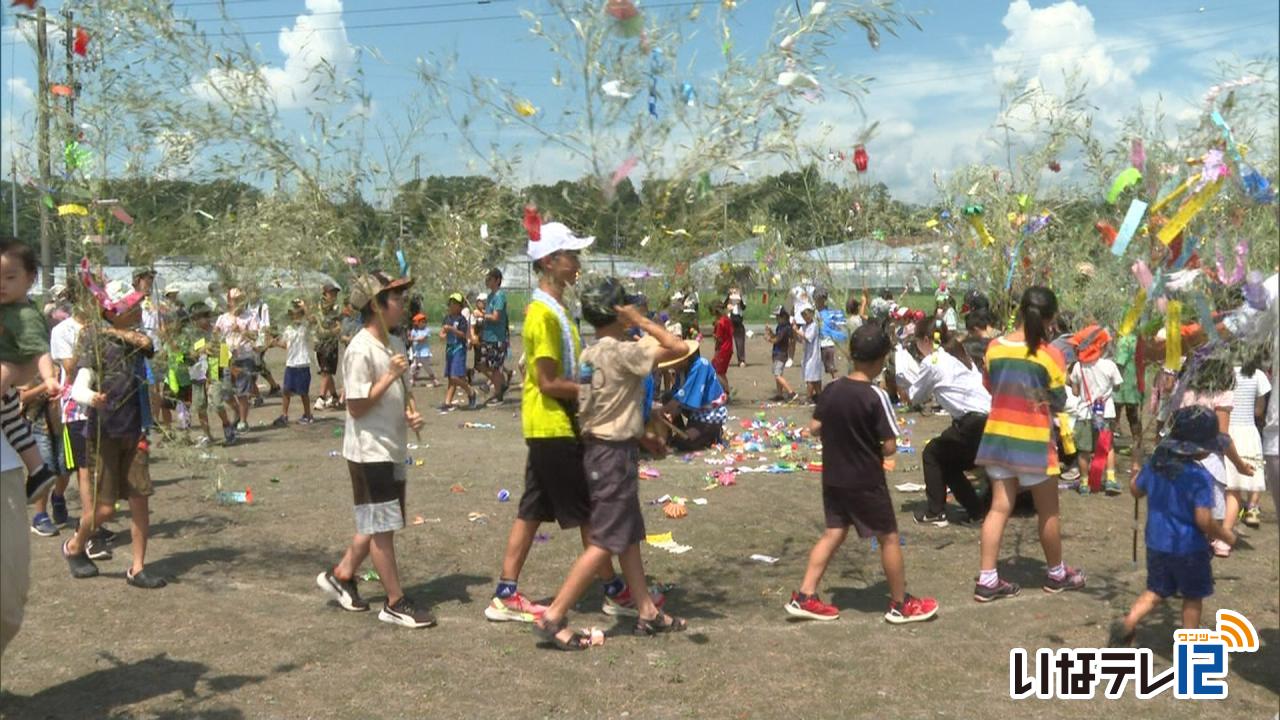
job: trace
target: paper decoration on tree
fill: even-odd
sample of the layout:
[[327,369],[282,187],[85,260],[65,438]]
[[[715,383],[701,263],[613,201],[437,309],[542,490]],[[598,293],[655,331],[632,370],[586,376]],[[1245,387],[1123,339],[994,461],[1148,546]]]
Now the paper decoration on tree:
[[1103,221],[1097,221],[1094,227],[1101,237],[1104,244],[1109,247],[1113,247],[1117,236],[1117,231],[1110,223]]
[[126,225],[131,225],[134,223],[134,219],[122,208],[118,206],[113,206],[110,210],[111,213],[117,220]]
[[995,239],[991,234],[986,227],[982,217],[984,210],[983,206],[979,204],[971,204],[963,208],[963,216],[986,246],[994,245]]
[[615,28],[619,34],[628,37],[633,37],[639,35],[643,32],[643,19],[638,9],[632,0],[608,0],[605,7],[605,12],[615,19]]
[[1218,281],[1226,285],[1237,285],[1245,281],[1246,267],[1249,247],[1247,239],[1240,239],[1235,247],[1236,264],[1233,271],[1229,276],[1226,270],[1224,259],[1220,252],[1215,253],[1216,257],[1215,264]]
[[356,257],[352,256],[346,256],[345,259],[345,263],[349,266],[354,268],[359,265],[360,261]]
[[1158,238],[1166,247],[1208,203],[1220,190],[1224,180],[1220,177],[1189,198],[1179,209],[1175,216],[1163,225],[1157,233]]
[[34,10],[37,4],[37,0],[12,0],[11,7],[24,6],[30,10]]
[[682,82],[681,89],[681,96],[684,102],[687,106],[691,106],[695,105],[696,95],[693,85],[689,82]]
[[57,215],[62,216],[74,215],[77,216],[87,216],[89,213],[88,209],[81,205],[77,204],[65,204],[57,206]]
[[1140,172],[1144,171],[1146,163],[1146,155],[1142,138],[1133,138],[1131,142],[1130,161],[1132,168],[1136,169]]
[[633,155],[623,161],[615,170],[610,179],[610,189],[615,188],[624,179],[625,179],[638,164],[638,157]]
[[1055,173],[1059,173],[1061,170],[1061,164],[1056,160],[1051,160],[1048,164],[1048,169]]
[[1131,167],[1120,172],[1113,182],[1106,196],[1107,204],[1115,204],[1119,197],[1123,191],[1141,181],[1142,177],[1142,173],[1135,168]]
[[64,146],[64,161],[68,171],[73,171],[86,165],[91,157],[91,150],[81,147],[79,143],[75,141],[67,141]]
[[1145,290],[1150,290],[1153,282],[1153,276],[1147,264],[1144,260],[1136,260],[1132,267],[1132,271],[1141,288]]
[[536,205],[532,204],[527,204],[524,209],[522,224],[531,243],[540,241],[540,236],[541,220]]
[[[1166,336],[1164,367],[1167,371],[1176,372],[1180,369],[1182,356],[1181,316],[1182,304],[1179,300],[1171,300],[1167,302],[1165,330]],[[1212,328],[1206,328],[1207,332]]]
[[74,97],[74,91],[70,86],[63,84],[52,84],[50,87],[50,93],[57,96],[68,97]]
[[1268,204],[1275,200],[1276,193],[1269,180],[1255,169],[1247,164],[1241,164],[1239,168],[1241,181],[1247,194],[1256,202],[1262,204]]
[[527,118],[534,116],[539,110],[529,101],[525,99],[514,101],[513,108],[516,113],[522,117]]
[[87,50],[90,39],[89,33],[82,27],[76,27],[73,42],[73,52],[82,57],[87,55]]
[[479,230],[480,238],[483,240],[489,240],[489,232],[487,223],[481,223]]
[[1111,245],[1113,256],[1123,256],[1135,233],[1147,208],[1147,202],[1134,198],[1131,203],[1113,244]]
[[1118,329],[1118,334],[1122,337],[1131,333],[1140,317],[1146,304],[1147,293],[1145,289],[1139,288],[1135,294],[1134,298],[1121,323]]
[[752,234],[756,236],[762,235],[766,233],[768,229],[767,225],[761,224],[757,224],[752,226]]
[[601,88],[605,95],[612,98],[623,99],[629,99],[635,94],[624,91],[621,86],[621,81],[617,80],[610,80],[602,83]]
[[863,173],[867,170],[869,159],[866,149],[861,143],[855,146],[853,157],[853,162],[858,173]]
[[776,84],[784,88],[791,89],[820,89],[820,84],[816,77],[810,74],[790,70],[786,70],[779,73]]
[[403,250],[396,250],[395,255],[399,266],[400,276],[406,278],[409,274],[409,266],[406,255]]

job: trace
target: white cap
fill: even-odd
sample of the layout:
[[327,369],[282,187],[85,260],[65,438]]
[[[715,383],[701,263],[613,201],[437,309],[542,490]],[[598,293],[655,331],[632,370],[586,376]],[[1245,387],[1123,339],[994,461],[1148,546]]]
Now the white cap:
[[478,301],[487,301],[488,297],[488,292],[481,292],[477,294],[476,299]]
[[557,251],[571,250],[581,250],[591,245],[594,241],[595,237],[577,237],[563,223],[553,222],[541,225],[540,232],[540,239],[536,241],[531,239],[528,243],[527,255],[534,261],[539,260]]

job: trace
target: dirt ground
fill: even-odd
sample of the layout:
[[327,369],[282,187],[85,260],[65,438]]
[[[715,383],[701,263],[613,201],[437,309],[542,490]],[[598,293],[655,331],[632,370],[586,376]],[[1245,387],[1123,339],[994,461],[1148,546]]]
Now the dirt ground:
[[[909,590],[938,597],[942,610],[933,622],[900,627],[882,621],[887,592],[876,553],[866,541],[849,540],[826,576],[821,592],[844,610],[838,623],[791,622],[781,607],[800,580],[808,550],[822,528],[819,476],[814,473],[740,475],[736,486],[705,489],[712,465],[673,457],[654,464],[662,477],[641,481],[642,500],[669,494],[708,499],[681,520],[667,519],[655,505],[645,505],[649,532],[667,532],[694,549],[680,556],[645,546],[646,569],[656,581],[670,584],[668,609],[691,619],[688,634],[640,640],[599,612],[602,594],[596,587],[578,604],[574,625],[613,628],[604,647],[573,655],[537,648],[527,625],[484,620],[516,502],[497,502],[500,488],[520,495],[524,455],[516,392],[504,407],[443,415],[429,410],[408,491],[408,514],[426,520],[399,533],[396,546],[408,593],[436,610],[439,627],[413,631],[378,622],[378,583],[361,585],[373,613],[343,613],[315,588],[314,576],[336,560],[353,530],[348,475],[339,457],[341,415],[327,412],[313,428],[255,429],[239,447],[211,449],[209,461],[190,448],[157,447],[149,569],[170,578],[169,588],[147,593],[123,582],[130,550],[119,546],[97,579],[73,581],[59,556],[57,539],[32,537],[32,584],[25,624],[3,658],[0,716],[7,718],[442,718],[491,717],[922,718],[1012,714],[1017,717],[1272,718],[1280,689],[1277,526],[1269,504],[1262,529],[1248,531],[1234,557],[1214,562],[1218,593],[1205,604],[1206,625],[1218,607],[1231,607],[1250,618],[1263,639],[1258,653],[1230,655],[1230,697],[1218,706],[1173,699],[1074,702],[1008,699],[1008,660],[1011,647],[1095,647],[1105,643],[1107,628],[1144,586],[1145,573],[1131,559],[1132,499],[1062,494],[1066,559],[1089,572],[1085,591],[1051,596],[1037,590],[1044,567],[1033,518],[1014,518],[1005,534],[1000,572],[1027,588],[1020,597],[986,606],[970,599],[978,562],[977,529],[918,527],[910,518],[924,494],[893,491],[905,542]],[[545,526],[548,539],[535,545],[520,583],[524,593],[543,600],[554,592],[580,547],[577,533]],[[804,408],[760,408],[772,389],[763,343],[755,338],[748,349],[755,365],[729,371],[737,396],[730,428],[762,411],[771,419],[806,420]],[[1169,666],[1176,607],[1155,614],[1138,633],[1161,670]],[[918,454],[901,455],[889,483],[922,482]],[[252,505],[218,505],[213,497],[220,475],[227,489],[253,488]],[[944,427],[945,418],[910,414],[917,447]],[[418,389],[420,407],[438,406],[443,390]],[[278,399],[252,414],[254,426],[276,417]],[[781,558],[774,566],[748,560],[754,552]],[[497,429],[463,429],[466,421],[493,423]],[[127,518],[112,525],[127,532]]]

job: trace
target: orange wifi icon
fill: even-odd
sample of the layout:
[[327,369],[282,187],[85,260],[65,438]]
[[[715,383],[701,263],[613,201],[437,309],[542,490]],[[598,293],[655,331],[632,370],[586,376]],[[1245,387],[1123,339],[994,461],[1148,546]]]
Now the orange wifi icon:
[[1231,610],[1221,609],[1216,612],[1217,630],[1220,638],[1230,652],[1255,652],[1259,646],[1259,638],[1256,630],[1252,624],[1244,615]]

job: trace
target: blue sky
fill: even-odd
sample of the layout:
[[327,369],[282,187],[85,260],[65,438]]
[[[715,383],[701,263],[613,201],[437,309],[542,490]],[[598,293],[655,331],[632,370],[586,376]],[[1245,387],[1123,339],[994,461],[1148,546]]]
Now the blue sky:
[[[875,77],[864,100],[865,121],[847,99],[834,92],[807,107],[806,133],[830,136],[833,148],[847,148],[867,122],[879,121],[881,131],[868,147],[872,160],[867,180],[885,182],[901,198],[930,201],[933,175],[972,162],[997,159],[998,144],[990,128],[999,114],[1000,87],[1024,87],[1028,81],[1059,90],[1064,72],[1075,71],[1088,81],[1098,123],[1106,129],[1141,103],[1149,106],[1160,99],[1173,120],[1193,120],[1218,61],[1276,54],[1280,20],[1275,0],[1112,1],[1103,3],[906,0],[901,6],[917,16],[924,31],[906,28],[900,38],[885,36],[878,51],[870,50],[860,31],[852,33],[828,59],[836,71]],[[539,10],[538,3],[515,0],[472,3],[443,0],[230,0],[226,8],[261,49],[261,63],[286,117],[301,122],[303,113],[293,108],[309,71],[321,58],[338,66],[363,68],[374,125],[400,126],[406,110],[403,100],[413,89],[415,60],[429,52],[456,50],[461,69],[511,84],[538,107],[554,107],[560,91],[552,85],[555,61],[530,34],[517,9]],[[0,155],[7,176],[12,143],[32,137],[33,56],[15,36],[11,11],[6,9],[1,60],[3,67],[3,150]],[[774,15],[784,4],[742,0],[728,16],[736,51],[749,56],[767,44]],[[689,77],[697,86],[721,63],[715,3],[708,3],[695,39],[680,52],[684,60],[698,56]],[[415,141],[424,174],[462,172],[466,161],[447,136],[432,131]],[[551,148],[527,147],[526,181],[581,176],[584,170]],[[176,0],[174,4],[190,18],[214,18],[217,8],[200,0]],[[643,91],[633,107],[644,113]]]

